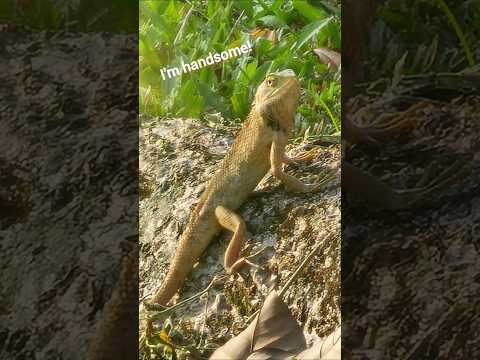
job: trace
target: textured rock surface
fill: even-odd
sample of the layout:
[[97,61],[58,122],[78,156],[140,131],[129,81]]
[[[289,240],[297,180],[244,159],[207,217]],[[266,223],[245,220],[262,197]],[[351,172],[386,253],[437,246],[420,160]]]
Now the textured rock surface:
[[[438,75],[436,79],[432,75],[403,78],[396,86],[390,86],[382,93],[358,96],[352,103],[358,122],[371,123],[396,116],[411,105],[421,101],[425,104],[416,114],[413,130],[385,141],[380,151],[374,154],[359,147],[350,148],[347,152],[350,161],[399,189],[413,187],[430,165],[437,164],[440,171],[454,161],[463,159],[471,170],[470,175],[449,187],[437,191],[434,197],[420,209],[397,212],[375,212],[360,206],[353,206],[348,193],[342,211],[344,229],[342,242],[342,302],[343,328],[346,342],[342,340],[344,346],[359,357],[363,354],[372,359],[413,359],[426,358],[459,359],[479,357],[480,304],[478,300],[480,269],[480,234],[479,229],[480,211],[480,155],[479,126],[480,96],[476,95],[460,95],[472,92],[460,74]],[[478,74],[472,80],[478,82]]]
[[[327,235],[332,234],[333,240],[324,243],[307,268],[293,285],[286,298],[287,303],[310,340],[330,334],[340,322],[339,304],[340,298],[340,191],[338,178],[317,194],[290,194],[270,175],[256,188],[266,192],[252,196],[240,210],[248,229],[248,253],[252,254],[265,247],[263,252],[251,260],[265,269],[244,268],[240,275],[232,276],[210,291],[207,305],[204,297],[178,309],[174,325],[188,343],[206,355],[209,351],[204,348],[218,346],[245,327],[248,316],[258,309],[270,289],[276,284],[281,287],[312,248]],[[172,119],[142,119],[140,145],[140,245],[140,298],[149,298],[163,279],[175,250],[178,238],[187,223],[191,211],[202,192],[203,187],[228,149],[234,137],[229,129],[208,127],[192,120]],[[180,300],[206,288],[214,275],[223,273],[223,253],[231,235],[223,233],[211,244],[180,292]],[[311,163],[288,170],[307,182],[312,182],[324,167],[338,168],[340,157],[339,146],[321,151],[319,157]],[[290,148],[298,154],[302,149],[298,146]]]
[[0,40],[0,118],[0,359],[84,359],[86,346],[100,317],[103,305],[109,298],[118,275],[122,255],[129,247],[130,241],[136,242],[137,200],[136,181],[131,181],[137,170],[137,41],[135,37],[100,34],[81,34],[37,32],[1,25]]

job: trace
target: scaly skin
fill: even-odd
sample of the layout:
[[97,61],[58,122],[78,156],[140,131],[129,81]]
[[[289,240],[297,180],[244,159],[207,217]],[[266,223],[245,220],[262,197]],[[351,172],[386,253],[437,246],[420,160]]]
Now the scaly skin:
[[[281,180],[290,190],[305,192],[318,189],[323,184],[307,185],[282,171],[282,164],[293,161],[285,153],[285,146],[293,128],[294,116],[300,96],[300,85],[293,71],[287,70],[281,72],[269,74],[257,90],[254,103],[244,125],[230,150],[221,163],[217,172],[209,182],[196,207],[191,214],[189,222],[181,238],[169,270],[160,288],[150,301],[165,306],[182,285],[184,280],[213,238],[223,229],[232,231],[233,235],[225,254],[224,267],[228,273],[234,273],[246,262],[245,258],[239,258],[245,231],[245,225],[241,217],[235,213],[271,168],[273,175]],[[147,321],[147,336],[151,331],[151,322]]]

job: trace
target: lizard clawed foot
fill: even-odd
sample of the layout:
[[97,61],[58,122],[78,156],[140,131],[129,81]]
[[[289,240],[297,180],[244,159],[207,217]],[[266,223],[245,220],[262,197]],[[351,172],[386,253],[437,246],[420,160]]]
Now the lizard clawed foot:
[[244,265],[247,265],[256,269],[264,269],[263,267],[248,260],[248,259],[244,257],[239,259],[234,263],[234,264],[228,267],[225,267],[225,271],[230,275],[234,274],[239,272]]
[[317,146],[301,154],[294,157],[291,157],[285,154],[284,157],[283,161],[285,164],[292,165],[298,164],[298,163],[310,161],[320,154],[321,148]]
[[334,179],[337,174],[337,170],[328,169],[328,170],[323,171],[319,176],[319,180],[317,181],[313,184],[304,184],[304,188],[299,191],[305,193],[312,192],[317,192],[324,188],[324,187]]
[[220,225],[233,233],[232,237],[225,252],[224,265],[224,269],[229,274],[237,273],[244,264],[257,268],[261,268],[262,267],[249,261],[248,259],[259,254],[258,252],[248,257],[240,257],[240,253],[245,239],[246,227],[242,218],[237,214],[231,210],[225,207],[220,205],[215,210],[216,217]]
[[264,267],[250,261],[249,259],[256,257],[264,251],[265,251],[266,247],[263,247],[258,251],[253,254],[240,258],[236,261],[235,261],[233,265],[224,268],[228,274],[233,274],[239,272],[241,268],[245,265],[247,265],[253,268],[258,269],[264,269]]

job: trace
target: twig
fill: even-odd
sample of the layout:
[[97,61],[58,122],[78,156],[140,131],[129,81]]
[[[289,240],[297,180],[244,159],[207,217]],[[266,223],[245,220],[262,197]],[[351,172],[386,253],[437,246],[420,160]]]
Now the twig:
[[465,35],[460,26],[457,20],[444,0],[436,0],[435,3],[445,15],[452,26],[464,50],[466,58],[468,63],[471,67],[475,65],[475,60],[473,56],[467,41]]
[[175,38],[173,43],[173,47],[175,47],[176,46],[178,41],[181,40],[182,35],[187,22],[193,10],[193,7],[192,4],[186,15]]
[[[330,233],[327,237],[318,242],[318,243],[314,248],[307,256],[304,260],[297,268],[287,281],[283,287],[278,294],[279,297],[282,297],[288,289],[297,278],[311,260],[315,254],[326,241],[330,240],[334,235]],[[260,310],[258,310],[247,319],[247,323],[249,323],[259,314]]]
[[340,144],[341,140],[341,136],[337,135],[324,135],[319,138],[320,139],[315,139],[312,143],[312,145],[329,146],[330,146],[333,144]]
[[[204,313],[204,317],[201,330],[200,332],[200,336],[199,345],[202,345],[202,338],[205,331],[205,327],[207,319],[208,311],[208,305],[209,297],[207,293],[205,302]],[[208,291],[206,292],[208,293]]]
[[278,294],[279,297],[282,297],[291,285],[298,277],[303,270],[313,257],[315,254],[325,242],[329,240],[334,236],[330,233],[328,237],[323,239],[320,241],[318,243],[314,248],[307,256],[301,264],[299,265],[295,271],[290,277]]
[[157,304],[150,304],[146,303],[144,304],[147,311],[154,311],[157,313],[151,317],[153,319],[157,318],[163,314],[168,313],[179,307],[180,307],[192,301],[206,293],[215,285],[220,281],[224,279],[227,276],[221,276],[219,277],[215,276],[210,283],[205,289],[178,303],[168,308]]
[[230,38],[234,30],[238,24],[242,17],[245,11],[246,10],[242,10],[242,11],[238,17],[231,30],[227,36],[224,42],[224,44],[225,46],[227,42]]

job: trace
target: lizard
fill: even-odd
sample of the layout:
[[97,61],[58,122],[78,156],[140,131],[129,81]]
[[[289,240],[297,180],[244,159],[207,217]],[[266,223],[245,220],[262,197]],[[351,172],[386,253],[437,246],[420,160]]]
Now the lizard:
[[[300,83],[293,70],[287,69],[279,72],[269,73],[257,89],[251,109],[231,148],[219,165],[217,171],[209,181],[198,203],[190,215],[190,219],[180,239],[173,259],[164,281],[149,303],[165,306],[182,285],[184,280],[208,245],[221,230],[225,229],[233,233],[224,255],[224,268],[229,275],[235,273],[245,264],[253,265],[244,257],[239,256],[245,239],[246,227],[244,220],[236,211],[254,190],[270,169],[273,176],[280,180],[287,189],[299,192],[317,191],[334,176],[334,171],[326,171],[325,176],[315,184],[306,184],[283,171],[283,164],[290,164],[299,161],[307,161],[312,158],[312,150],[291,159],[284,151],[294,126],[294,117],[301,94]],[[145,331],[148,337],[152,330],[152,321],[147,319]]]

